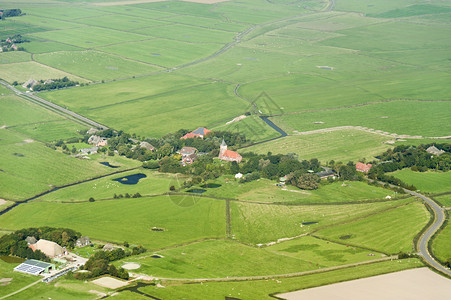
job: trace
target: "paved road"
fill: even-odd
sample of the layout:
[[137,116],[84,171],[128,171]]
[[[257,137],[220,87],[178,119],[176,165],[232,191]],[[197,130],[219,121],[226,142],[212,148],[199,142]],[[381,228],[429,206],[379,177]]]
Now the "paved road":
[[0,84],[1,84],[11,90],[17,95],[32,102],[40,104],[52,109],[57,112],[82,122],[83,123],[103,130],[108,129],[108,127],[71,111],[64,108],[53,103],[43,99],[31,93],[25,93],[17,89],[13,86],[5,82],[0,80]]
[[421,237],[418,242],[418,246],[420,254],[430,266],[450,276],[451,276],[451,270],[438,263],[432,256],[429,252],[427,246],[429,241],[437,230],[440,228],[445,220],[445,213],[443,208],[442,208],[435,202],[429,198],[421,194],[408,190],[404,190],[408,193],[417,197],[421,198],[434,212],[434,222],[428,229]]

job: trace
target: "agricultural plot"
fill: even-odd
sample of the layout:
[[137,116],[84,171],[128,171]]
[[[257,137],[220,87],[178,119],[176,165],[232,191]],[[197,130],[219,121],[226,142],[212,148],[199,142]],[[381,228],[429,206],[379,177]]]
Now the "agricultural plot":
[[179,24],[172,24],[172,25],[157,27],[159,28],[146,28],[138,30],[135,30],[135,32],[143,34],[147,34],[156,37],[164,38],[172,40],[182,41],[192,43],[203,43],[224,44],[233,40],[234,33],[230,32],[223,31],[197,27]]
[[434,196],[433,198],[443,206],[446,207],[451,207],[451,193],[449,194],[448,194],[440,196]]
[[107,28],[127,32],[132,32],[142,28],[155,27],[160,27],[169,25],[170,23],[163,21],[159,20],[155,20],[147,18],[140,18],[115,14],[113,15],[109,15],[97,17],[85,18],[77,20],[77,22],[88,25]]
[[89,130],[85,126],[74,122],[70,120],[60,120],[58,121],[42,122],[16,126],[12,127],[8,127],[9,130],[25,135],[35,140],[42,142],[50,142],[61,139],[66,140],[70,138],[77,137],[79,136],[77,131],[84,131]]
[[247,26],[246,24],[227,22],[221,19],[217,18],[207,18],[196,16],[188,15],[182,14],[184,15],[176,15],[165,18],[163,20],[176,24],[182,24],[200,27],[203,28],[209,28],[218,30],[234,32],[237,33],[244,30]]
[[[153,137],[160,136],[168,132],[174,132],[182,128],[196,128],[200,126],[209,127],[214,126],[216,122],[220,121],[224,123],[234,117],[243,113],[244,106],[241,101],[233,98],[233,87],[224,83],[216,82],[173,91],[159,95],[151,96],[110,106],[100,107],[94,110],[87,111],[86,115],[95,119],[99,122],[108,126],[120,126],[124,131],[137,134],[142,136]],[[127,117],[125,120],[123,111],[127,111]],[[195,104],[191,101],[196,98]]]
[[282,153],[280,154],[294,153],[298,154],[299,159],[307,159],[316,158],[324,164],[331,160],[346,162],[351,161],[357,161],[364,158],[371,160],[376,156],[391,147],[383,142],[391,140],[389,137],[351,129],[343,130],[320,132],[303,135],[295,135],[286,137],[260,145],[253,146],[243,149],[243,151],[265,154],[269,151],[273,153]]
[[[192,197],[196,205],[188,206],[180,206],[175,203],[180,203],[185,196],[161,196],[147,198],[122,199],[107,201],[80,203],[65,203],[33,202],[18,206],[9,213],[0,217],[0,227],[11,229],[45,226],[54,226],[58,227],[65,226],[69,223],[73,229],[82,232],[91,238],[104,241],[109,241],[121,244],[126,241],[132,244],[141,245],[147,248],[159,248],[206,238],[225,238],[225,202]],[[152,231],[152,227],[163,228],[165,231]],[[46,214],[39,213],[46,210]]]
[[[204,241],[172,249],[164,250],[156,252],[162,258],[154,258],[150,252],[137,257],[123,259],[125,262],[132,260],[142,265],[137,271],[151,276],[167,278],[216,278],[236,276],[253,276],[275,274],[280,274],[314,269],[316,267],[305,261],[296,257],[291,257],[270,252],[265,249],[259,249],[241,244],[233,241],[215,240]],[[115,266],[121,266],[124,262],[118,261]]]
[[[115,194],[124,196],[126,193],[132,196],[137,193],[141,194],[142,196],[157,195],[163,194],[169,192],[169,187],[174,186],[177,190],[186,178],[180,176],[169,174],[160,173],[153,171],[139,169],[109,176],[99,179],[74,186],[65,188],[39,198],[39,201],[72,202],[86,202],[91,196],[98,201],[104,199],[112,199]],[[137,184],[130,185],[114,180],[136,174],[143,174],[147,176],[139,180]],[[109,163],[114,166],[119,162],[117,161]],[[116,170],[114,168],[110,170]]]
[[86,80],[77,76],[43,65],[33,61],[29,61],[27,62],[23,62],[7,64],[2,65],[0,72],[0,78],[12,83],[12,82],[17,81],[20,83],[23,83],[30,79],[40,80],[55,79],[66,77],[72,80],[80,82],[86,82]]
[[384,211],[374,215],[354,221],[320,230],[314,234],[321,237],[344,243],[351,245],[364,247],[387,253],[395,254],[401,251],[406,252],[411,252],[415,251],[412,240],[429,221],[430,215],[424,205],[420,202],[414,202],[407,205]]
[[234,118],[218,126],[210,129],[213,130],[235,132],[240,133],[245,135],[247,139],[253,142],[257,142],[269,139],[278,137],[280,134],[268,126],[258,116],[252,115],[238,121],[233,122]]
[[77,47],[71,45],[59,43],[58,42],[46,41],[34,41],[30,43],[27,43],[24,47],[27,52],[35,54],[47,53],[51,53],[61,51],[80,51],[85,49]]
[[432,251],[437,258],[439,258],[440,261],[445,262],[451,257],[451,250],[449,246],[449,242],[451,238],[451,227],[448,220],[448,223],[444,229],[434,238],[432,245]]
[[382,200],[388,195],[394,198],[394,193],[383,188],[372,186],[362,182],[335,182],[331,184],[322,185],[318,190],[308,191],[299,189],[292,187],[280,188],[275,186],[273,182],[269,182],[265,187],[256,188],[237,196],[239,200],[259,202],[273,202],[282,203],[280,202],[311,204],[358,202],[363,202],[375,200]]
[[[330,184],[321,185],[320,189],[309,191],[299,189],[291,186],[287,186],[283,188],[276,186],[274,181],[265,179],[250,182],[243,184],[227,176],[223,176],[211,183],[221,185],[216,188],[207,188],[207,190],[203,195],[207,196],[227,198],[257,203],[279,203],[294,204],[316,204],[356,202],[362,202],[379,200],[383,200],[387,195],[394,196],[392,191],[379,187],[371,186],[362,182],[337,182]],[[198,188],[202,188],[201,184]]]
[[414,201],[410,199],[404,199],[390,202],[386,202],[352,205],[309,205],[289,206],[269,204],[262,204],[235,202],[231,202],[232,214],[231,212],[232,233],[234,237],[241,241],[252,244],[266,243],[276,241],[281,238],[294,237],[303,234],[309,233],[322,227],[343,222],[357,219],[367,217],[392,207],[394,207]]
[[152,73],[159,69],[159,68],[150,65],[128,60],[111,54],[94,51],[73,51],[67,52],[62,52],[50,53],[35,55],[35,60],[41,63],[79,76],[93,81],[108,80]]
[[[16,17],[10,19],[19,23],[23,23],[28,24],[34,26],[41,27],[49,29],[67,29],[81,27],[79,24],[66,21],[62,21],[57,19],[52,18],[48,18],[48,14],[39,16],[39,15],[28,14],[24,16]],[[75,11],[72,8],[71,12]]]
[[139,290],[155,297],[177,299],[189,298],[192,299],[202,299],[204,295],[208,295],[210,299],[224,299],[224,297],[233,297],[241,299],[274,299],[273,294],[319,286],[347,280],[350,280],[409,269],[423,266],[419,260],[413,259],[409,260],[396,260],[373,264],[353,267],[351,272],[347,269],[309,275],[291,278],[230,282],[189,284],[179,285],[165,285],[165,288],[158,288],[154,286],[147,286]]
[[[75,111],[83,114],[90,110],[94,110],[97,108],[112,106],[116,104],[132,102],[147,97],[154,95],[164,94],[171,90],[183,89],[187,89],[192,86],[207,84],[208,82],[176,75],[168,75],[161,74],[149,77],[136,78],[132,79],[87,86],[78,89],[62,90],[45,93],[40,93],[40,96],[61,106],[70,107]],[[92,95],[97,95],[94,103],[92,100]]]
[[368,250],[331,242],[320,239],[310,236],[305,236],[300,238],[288,241],[267,247],[266,250],[282,255],[299,258],[317,266],[319,265],[328,267],[338,265],[346,264],[380,258],[380,254],[371,256],[370,254],[376,254]]
[[[362,106],[307,112],[296,114],[291,114],[273,118],[281,127],[291,134],[298,132],[345,126],[360,126],[383,131],[400,135],[423,136],[435,137],[438,136],[447,136],[451,130],[450,119],[448,112],[451,108],[451,101],[436,102],[422,101],[393,101],[391,102],[375,103]],[[402,113],[409,110],[408,114]],[[382,138],[375,138],[379,140]]]
[[[90,48],[109,45],[112,44],[128,42],[132,41],[145,40],[149,38],[148,36],[140,35],[121,31],[89,26],[71,29],[55,30],[32,34],[31,36],[39,38],[68,44],[79,47]],[[89,29],[89,35],[85,34]]]
[[8,52],[2,53],[0,55],[0,64],[7,64],[23,62],[27,62],[31,60],[31,55],[28,53],[20,51],[16,51],[12,52]]
[[99,50],[122,56],[127,58],[160,66],[169,67],[174,67],[201,59],[212,54],[220,48],[220,45],[216,44],[195,44],[174,40],[158,38],[153,38],[147,35],[143,35],[142,41],[138,41],[127,43],[116,44],[111,46],[98,48]]
[[431,171],[427,172],[414,172],[407,168],[405,169],[399,170],[390,174],[398,178],[407,183],[415,186],[420,192],[433,193],[438,193],[451,191],[451,172],[435,172]]

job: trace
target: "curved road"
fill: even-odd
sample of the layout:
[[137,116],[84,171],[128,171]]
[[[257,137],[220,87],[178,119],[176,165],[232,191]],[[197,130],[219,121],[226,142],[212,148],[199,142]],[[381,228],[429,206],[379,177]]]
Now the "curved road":
[[445,215],[444,211],[436,202],[429,198],[419,193],[404,189],[408,193],[414,196],[421,198],[434,212],[434,222],[420,238],[418,242],[418,248],[420,255],[424,258],[425,262],[435,269],[450,276],[451,276],[451,270],[438,263],[429,252],[428,247],[429,241],[432,237],[442,225],[445,220]]

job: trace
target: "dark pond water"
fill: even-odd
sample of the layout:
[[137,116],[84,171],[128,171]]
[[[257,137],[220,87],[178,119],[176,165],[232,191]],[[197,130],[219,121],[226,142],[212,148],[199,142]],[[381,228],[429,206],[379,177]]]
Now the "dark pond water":
[[190,193],[202,194],[203,193],[207,191],[204,189],[189,189],[191,190],[186,191]]
[[100,162],[100,164],[101,164],[108,167],[113,168],[117,168],[120,166],[114,166],[112,165],[108,162]]
[[217,188],[222,186],[223,185],[212,183],[208,183],[200,186],[203,188]]
[[272,140],[287,136],[287,133],[280,128],[271,121],[269,120],[267,116],[260,116],[261,119],[268,125],[279,133],[281,134],[281,136],[276,138],[270,139],[271,140]]
[[155,254],[155,255],[150,256],[153,258],[162,258],[162,256],[160,255]]
[[340,236],[339,239],[344,240],[348,239],[352,237],[352,235],[343,235],[345,236]]
[[311,221],[313,222],[305,222],[301,224],[303,225],[309,225],[316,224],[319,222],[315,221]]
[[12,263],[16,264],[17,263],[21,263],[25,261],[25,259],[17,257],[7,256],[0,256],[0,259],[7,263]]
[[120,182],[120,183],[130,185],[134,185],[138,183],[140,179],[148,177],[146,175],[142,173],[137,173],[139,174],[135,174],[122,177],[114,179],[111,180],[115,181]]

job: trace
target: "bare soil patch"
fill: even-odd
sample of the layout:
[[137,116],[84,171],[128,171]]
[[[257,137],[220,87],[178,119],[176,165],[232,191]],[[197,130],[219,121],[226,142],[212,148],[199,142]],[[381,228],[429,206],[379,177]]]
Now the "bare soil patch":
[[358,300],[362,299],[369,300],[377,300],[381,299],[388,300],[397,300],[401,299],[418,300],[430,299],[439,300],[445,300],[449,299],[449,292],[451,289],[451,280],[441,276],[426,268],[420,268],[372,277],[303,290],[277,295],[283,299],[292,300],[308,299],[310,300],[329,299]]
[[[2,199],[0,199],[0,206],[5,204],[8,202],[6,200]],[[0,282],[3,282],[1,280],[3,279],[0,279]]]
[[11,282],[13,278],[0,278],[0,286],[5,286],[11,283]]
[[91,282],[100,286],[112,289],[115,289],[128,285],[128,282],[117,279],[110,277],[101,277],[103,278],[99,278],[92,281]]
[[127,270],[133,270],[137,269],[141,267],[141,265],[137,263],[127,263],[123,265],[122,264],[122,268],[126,269]]

